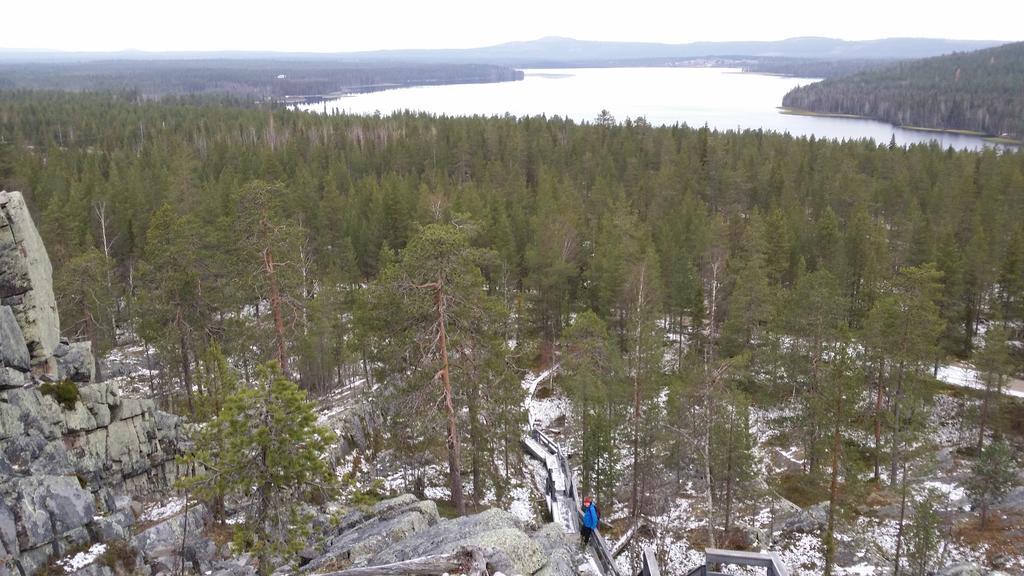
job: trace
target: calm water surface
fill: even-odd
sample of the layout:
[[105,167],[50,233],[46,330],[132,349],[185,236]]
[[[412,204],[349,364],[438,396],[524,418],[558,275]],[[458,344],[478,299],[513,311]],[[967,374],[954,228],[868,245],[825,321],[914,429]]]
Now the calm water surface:
[[814,79],[745,74],[736,69],[718,68],[597,68],[593,69],[525,69],[525,80],[514,82],[414,87],[347,96],[322,103],[299,105],[300,109],[326,113],[385,114],[406,110],[457,116],[474,115],[540,115],[568,117],[578,121],[591,120],[603,109],[607,109],[618,119],[645,117],[653,125],[685,124],[720,129],[762,129],[802,136],[835,139],[873,139],[887,144],[893,135],[899,145],[933,141],[959,149],[977,149],[990,144],[977,137],[906,130],[879,121],[790,115],[777,110],[784,94],[796,86],[811,83]]

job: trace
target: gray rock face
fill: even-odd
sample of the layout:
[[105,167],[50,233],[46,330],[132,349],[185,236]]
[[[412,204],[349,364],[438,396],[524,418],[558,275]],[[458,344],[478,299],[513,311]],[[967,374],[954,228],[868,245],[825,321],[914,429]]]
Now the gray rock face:
[[828,506],[828,502],[823,502],[807,508],[798,513],[791,516],[782,522],[779,528],[783,532],[813,533],[822,530],[827,522]]
[[45,248],[32,219],[21,193],[2,191],[0,195],[0,304],[10,306],[19,324],[31,356],[33,366],[39,374],[56,375],[56,365],[53,359],[53,352],[59,341],[59,319],[52,287],[52,267]]
[[[152,401],[122,400],[116,384],[92,383],[96,372],[90,343],[62,343],[59,339],[59,323],[53,294],[49,259],[20,193],[0,192],[0,575],[31,576],[73,546],[126,537],[134,520],[128,496],[170,486],[179,473],[174,458],[182,453],[185,442],[179,418],[158,411]],[[80,400],[68,411],[40,391],[39,381],[59,377],[77,381]],[[192,551],[192,561],[203,563],[209,547],[204,545]]]
[[0,362],[2,366],[10,367],[22,372],[28,372],[31,367],[30,355],[23,334],[10,306],[0,306]]
[[78,480],[73,476],[45,476],[18,479],[14,482],[17,496],[14,511],[18,526],[17,533],[19,547],[24,550],[39,547],[65,535],[75,529],[80,528],[91,522],[95,512],[92,495],[80,486]]
[[560,525],[549,523],[531,535],[524,531],[514,516],[504,510],[494,509],[452,520],[439,519],[435,502],[418,500],[408,494],[377,503],[372,509],[348,513],[328,531],[322,547],[303,551],[302,558],[308,561],[301,570],[305,573],[361,567],[376,566],[429,556],[456,552],[469,546],[483,552],[490,570],[513,574],[531,574],[543,576],[568,576],[576,573],[574,543],[578,540],[574,535],[566,535]]
[[[33,387],[0,391],[0,500],[12,514],[0,508],[0,538],[6,554],[22,574],[30,576],[76,537],[99,542],[124,537],[132,521],[131,514],[119,515],[118,502],[131,501],[125,496],[151,491],[154,487],[168,487],[178,475],[174,457],[181,453],[181,425],[178,418],[158,412],[151,402],[129,402],[129,410],[120,409],[123,403],[116,386],[104,383],[80,386],[80,400],[72,410],[65,410]],[[14,519],[16,549],[5,536],[11,515]],[[104,518],[96,515],[114,513]]]
[[[198,505],[189,509],[187,514],[179,514],[138,534],[132,539],[131,544],[141,553],[145,563],[153,569],[154,573],[158,573],[163,569],[177,570],[182,563],[181,550],[184,537],[186,552],[185,562],[190,564],[189,551],[191,547],[194,556],[203,556],[207,548],[202,532],[212,519],[204,505]],[[203,560],[208,563],[213,557]]]
[[0,556],[8,556],[13,557],[18,555],[20,549],[17,537],[14,512],[4,503],[0,501]]
[[86,341],[59,345],[55,355],[57,363],[59,379],[68,379],[75,382],[88,383],[94,380],[96,372],[96,366],[92,351],[91,342]]

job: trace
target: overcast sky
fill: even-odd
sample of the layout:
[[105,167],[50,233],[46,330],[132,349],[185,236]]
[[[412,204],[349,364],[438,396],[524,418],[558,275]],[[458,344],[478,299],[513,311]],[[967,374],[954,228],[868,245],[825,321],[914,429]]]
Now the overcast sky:
[[826,36],[854,40],[899,36],[997,40],[1024,40],[1024,0],[777,0],[447,0],[279,0],[273,3],[258,0],[2,0],[0,47],[86,51],[134,49],[153,51],[184,50],[253,50],[330,52],[402,48],[473,47],[553,35],[594,40],[647,41],[673,43],[721,40],[774,40],[797,36]]

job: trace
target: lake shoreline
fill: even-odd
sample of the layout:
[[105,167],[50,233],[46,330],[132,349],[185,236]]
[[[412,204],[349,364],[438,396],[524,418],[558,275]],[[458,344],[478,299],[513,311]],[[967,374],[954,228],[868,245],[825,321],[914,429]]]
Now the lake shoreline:
[[[1010,138],[992,135],[978,131],[962,129],[928,127],[908,125],[898,125],[890,123],[893,127],[917,132],[930,133],[975,137],[991,143],[1006,146],[1024,146],[1024,140]],[[820,112],[797,108],[781,106],[777,108],[781,114],[800,116],[835,118],[841,118],[885,122],[880,119],[862,115],[824,112]]]
[[898,145],[925,144],[935,141],[960,150],[979,150],[986,147],[1015,145],[962,134],[940,134],[904,129],[882,121],[851,115],[825,114],[778,107],[784,96],[795,87],[816,80],[746,71],[735,68],[659,67],[605,67],[601,68],[526,68],[519,71],[525,76],[522,81],[406,87],[377,87],[372,93],[353,93],[321,103],[293,105],[296,109],[326,113],[371,114],[411,111],[450,116],[472,116],[557,117],[590,123],[603,110],[608,110],[616,119],[643,118],[652,126],[705,125],[717,130],[758,129],[801,136],[846,140],[874,140],[886,145],[894,136]]

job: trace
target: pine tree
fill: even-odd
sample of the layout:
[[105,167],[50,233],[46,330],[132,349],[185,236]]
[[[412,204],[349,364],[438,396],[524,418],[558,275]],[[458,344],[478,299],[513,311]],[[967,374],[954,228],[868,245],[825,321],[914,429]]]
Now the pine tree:
[[76,337],[84,337],[93,343],[93,352],[100,356],[115,345],[116,331],[117,296],[109,282],[112,272],[109,260],[98,250],[91,248],[75,257],[58,269],[54,285],[64,332],[69,333]]
[[913,518],[909,530],[907,556],[909,575],[914,576],[926,576],[931,573],[931,569],[935,564],[935,556],[939,551],[941,542],[939,531],[942,520],[938,512],[938,494],[933,490],[928,490],[925,495],[914,504]]
[[197,241],[196,223],[189,218],[177,216],[169,205],[164,205],[151,219],[146,238],[145,259],[139,269],[139,294],[136,312],[139,334],[176,362],[190,413],[195,416],[193,365],[194,359],[194,336],[207,325],[209,312],[202,288],[202,256]]
[[590,310],[578,315],[564,335],[562,357],[562,384],[572,404],[572,421],[570,425],[581,471],[580,488],[583,492],[597,494],[600,502],[606,502],[604,514],[611,513],[612,496],[619,478],[617,463],[618,457],[616,434],[623,416],[621,408],[628,395],[625,385],[621,355],[618,346],[609,335],[605,322]]
[[[919,396],[922,391],[918,385],[925,376],[936,352],[937,342],[943,326],[936,301],[938,297],[941,274],[932,264],[921,267],[911,267],[903,269],[896,279],[893,292],[877,301],[865,323],[864,336],[866,343],[885,359],[887,370],[884,377],[879,376],[876,397],[881,398],[883,387],[887,389],[891,413],[888,419],[890,426],[890,485],[896,487],[901,461],[901,448],[907,441],[903,433],[909,428],[905,406],[908,396]],[[880,423],[883,417],[877,402],[873,419]],[[875,458],[879,459],[880,448],[876,448]]]
[[460,515],[466,511],[463,499],[460,420],[464,403],[479,395],[479,391],[469,390],[473,360],[497,354],[500,358],[505,351],[503,340],[496,350],[494,334],[501,326],[508,314],[501,301],[486,294],[480,266],[481,252],[471,247],[464,231],[452,225],[433,224],[423,228],[418,235],[412,238],[398,260],[388,266],[372,288],[369,297],[366,325],[374,342],[375,353],[399,394],[395,401],[402,402],[413,421],[421,410],[432,410],[433,402],[425,403],[439,384],[446,416],[445,437],[452,502]]
[[1013,487],[1017,480],[1015,471],[1016,461],[1012,448],[1004,441],[996,441],[988,444],[984,447],[972,467],[972,474],[965,486],[967,491],[977,506],[980,514],[980,525],[982,529],[987,529],[989,522],[989,514],[991,505],[1007,494]]
[[322,457],[334,440],[330,431],[317,426],[315,409],[296,384],[288,380],[276,364],[272,363],[259,367],[255,388],[243,388],[228,398],[222,410],[204,429],[199,438],[195,452],[186,459],[186,463],[199,465],[205,472],[182,480],[183,487],[203,498],[239,498],[243,503],[245,522],[234,526],[235,545],[256,555],[260,574],[267,575],[273,571],[272,558],[292,556],[304,546],[309,524],[303,513],[303,502],[332,493],[336,477]]

